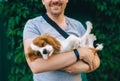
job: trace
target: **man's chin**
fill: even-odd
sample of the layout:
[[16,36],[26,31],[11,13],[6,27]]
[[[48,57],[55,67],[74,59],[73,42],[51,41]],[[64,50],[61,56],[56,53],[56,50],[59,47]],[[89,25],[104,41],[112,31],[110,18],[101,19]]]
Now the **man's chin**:
[[56,16],[62,15],[61,14],[61,12],[57,11],[52,12],[52,14]]

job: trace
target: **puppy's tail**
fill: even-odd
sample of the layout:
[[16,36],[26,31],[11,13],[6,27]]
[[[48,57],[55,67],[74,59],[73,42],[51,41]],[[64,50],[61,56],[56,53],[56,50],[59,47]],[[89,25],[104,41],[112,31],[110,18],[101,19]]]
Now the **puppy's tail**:
[[99,51],[101,51],[103,48],[103,44],[97,44],[96,50]]

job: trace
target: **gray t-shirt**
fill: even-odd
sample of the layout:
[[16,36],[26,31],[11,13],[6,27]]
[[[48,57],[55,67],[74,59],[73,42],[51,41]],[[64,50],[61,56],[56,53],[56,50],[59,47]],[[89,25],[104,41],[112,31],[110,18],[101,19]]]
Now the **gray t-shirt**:
[[[59,34],[51,25],[44,20],[42,16],[38,16],[40,17],[37,17],[33,19],[28,20],[25,26],[23,33],[23,41],[30,38],[34,38],[42,34],[49,34],[58,39],[63,40],[64,40],[64,37]],[[71,74],[64,71],[59,70],[55,70],[55,71],[42,72],[42,73],[33,74],[33,77],[34,81],[82,81],[81,78],[80,74]],[[63,30],[69,34],[69,35],[72,34],[80,37],[81,36],[84,34],[85,30],[82,24],[78,21],[68,17],[66,17],[67,27],[67,28]]]

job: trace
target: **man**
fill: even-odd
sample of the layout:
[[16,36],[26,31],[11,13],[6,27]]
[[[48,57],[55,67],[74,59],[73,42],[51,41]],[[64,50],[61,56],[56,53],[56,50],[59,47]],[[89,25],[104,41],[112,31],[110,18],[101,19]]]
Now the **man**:
[[[89,48],[79,48],[77,49],[79,53],[79,58],[82,59],[86,60],[89,63],[87,64],[81,61],[77,61],[76,63],[76,57],[74,52],[73,51],[61,54],[58,54],[51,57],[47,60],[45,60],[41,58],[35,60],[31,62],[27,57],[26,59],[28,64],[30,68],[33,73],[33,75],[34,81],[82,81],[80,75],[80,73],[85,72],[89,72],[94,70],[99,67],[100,63],[99,56],[98,58],[97,53],[95,57],[92,52]],[[42,2],[46,9],[46,13],[50,19],[51,19],[62,29],[70,35],[71,34],[75,34],[73,35],[79,36],[83,35],[85,31],[81,23],[73,19],[66,17],[64,14],[65,9],[68,2],[68,0],[42,0]],[[42,16],[40,16],[33,19],[28,20],[28,21],[25,26],[23,34],[24,46],[24,50],[26,55],[28,51],[28,48],[30,45],[33,39],[41,34],[47,33],[61,40],[65,40],[64,39],[50,24],[46,22]],[[93,68],[89,69],[89,66]]]

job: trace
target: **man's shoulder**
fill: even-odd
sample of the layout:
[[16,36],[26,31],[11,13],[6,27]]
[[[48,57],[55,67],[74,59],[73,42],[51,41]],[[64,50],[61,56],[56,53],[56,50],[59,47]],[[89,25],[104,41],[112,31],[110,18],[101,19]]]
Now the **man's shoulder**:
[[38,16],[33,18],[28,19],[27,23],[25,24],[35,24],[42,23],[44,20],[42,16]]

